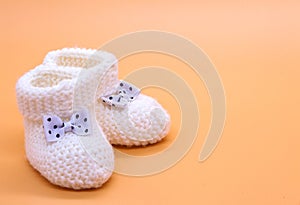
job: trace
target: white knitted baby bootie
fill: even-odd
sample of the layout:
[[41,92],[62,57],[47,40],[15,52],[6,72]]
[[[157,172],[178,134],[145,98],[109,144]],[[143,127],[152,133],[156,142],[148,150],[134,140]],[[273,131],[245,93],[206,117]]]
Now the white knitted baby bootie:
[[99,187],[109,179],[112,173],[114,166],[114,159],[113,150],[102,131],[97,125],[92,123],[92,114],[86,106],[81,109],[73,108],[74,98],[74,89],[80,69],[74,69],[70,72],[49,66],[41,65],[22,76],[17,83],[16,88],[18,107],[24,118],[26,156],[31,165],[52,183],[64,187],[78,190]]
[[139,89],[129,83],[118,80],[118,70],[117,59],[111,54],[103,51],[99,51],[91,49],[69,48],[65,48],[63,49],[49,52],[45,58],[43,64],[48,65],[55,66],[63,70],[69,69],[73,66],[74,72],[78,69],[84,69],[88,67],[88,64],[92,64],[103,61],[103,59],[110,59],[111,64],[105,75],[102,79],[99,79],[99,86],[97,91],[96,110],[96,117],[99,124],[102,128],[108,139],[113,144],[130,146],[134,145],[136,146],[156,143],[166,136],[169,130],[170,120],[169,115],[157,101],[150,97],[141,94]]

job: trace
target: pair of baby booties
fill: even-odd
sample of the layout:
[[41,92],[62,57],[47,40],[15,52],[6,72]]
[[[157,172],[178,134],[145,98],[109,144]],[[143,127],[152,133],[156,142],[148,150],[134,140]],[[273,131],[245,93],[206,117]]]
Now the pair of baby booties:
[[[111,103],[105,103],[105,97],[117,91],[122,92],[118,87],[123,86],[123,81],[118,81],[118,67],[116,57],[111,53],[91,49],[71,48],[65,48],[60,50],[52,51],[47,54],[42,64],[22,76],[18,81],[16,87],[17,101],[19,109],[24,118],[26,156],[30,164],[43,176],[52,183],[59,186],[77,190],[101,187],[111,177],[114,167],[114,153],[111,145],[142,146],[158,142],[168,134],[170,122],[170,118],[168,114],[157,101],[150,97],[140,94],[130,98],[125,105],[126,109],[118,107]],[[86,110],[73,110],[76,84],[81,72],[85,69],[91,69],[95,66],[101,67],[97,71],[97,90],[94,102],[87,102],[93,105],[95,113],[90,113]],[[88,123],[92,116],[96,117],[97,127],[92,127]],[[121,123],[116,125],[115,115],[119,118]],[[88,135],[91,131],[94,135]]]

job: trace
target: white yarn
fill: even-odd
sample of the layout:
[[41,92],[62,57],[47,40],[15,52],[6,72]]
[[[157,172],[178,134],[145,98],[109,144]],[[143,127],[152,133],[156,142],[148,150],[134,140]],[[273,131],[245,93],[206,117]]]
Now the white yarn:
[[94,126],[92,131],[98,135],[84,136],[78,136],[70,132],[66,133],[64,137],[58,141],[53,143],[46,142],[42,125],[42,119],[43,115],[48,114],[56,115],[65,120],[70,118],[73,112],[74,90],[80,69],[72,68],[72,73],[67,67],[63,70],[49,65],[46,66],[42,65],[27,73],[19,79],[16,86],[17,100],[19,109],[24,117],[26,155],[31,165],[52,183],[64,187],[75,189],[80,189],[95,188],[99,187],[109,179],[112,173],[114,165],[114,159],[113,150],[101,130]]
[[[170,125],[170,116],[155,99],[141,94],[135,100],[128,105],[128,109],[117,109],[106,105],[101,102],[101,100],[96,100],[95,105],[96,117],[100,127],[102,128],[110,143],[118,145],[135,146],[151,144],[158,142],[167,135]],[[115,57],[111,54],[103,51],[99,51],[91,49],[71,48],[65,48],[63,49],[49,52],[45,58],[43,64],[55,66],[60,69],[76,75],[79,69],[85,69],[90,67],[105,59],[109,59],[107,66],[111,66],[107,72],[99,80],[99,84],[97,92],[98,99],[99,98],[104,95],[110,94],[114,92],[119,82],[118,77],[118,66]]]

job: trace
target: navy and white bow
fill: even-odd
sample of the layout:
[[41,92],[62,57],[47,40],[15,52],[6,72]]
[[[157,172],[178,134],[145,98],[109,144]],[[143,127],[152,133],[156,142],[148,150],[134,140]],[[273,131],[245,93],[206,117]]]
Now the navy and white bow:
[[65,133],[69,132],[73,132],[73,133],[81,136],[85,136],[90,134],[91,132],[91,124],[88,111],[85,109],[82,110],[74,113],[71,117],[70,121],[65,122],[59,117],[55,115],[44,115],[43,118],[43,126],[45,135],[48,142],[53,142],[57,141],[61,138],[64,137]]
[[140,89],[139,89],[135,86],[129,83],[124,81],[120,81],[120,82],[115,93],[111,94],[112,95],[102,96],[101,98],[103,102],[111,106],[124,108],[127,104],[133,101],[140,93]]

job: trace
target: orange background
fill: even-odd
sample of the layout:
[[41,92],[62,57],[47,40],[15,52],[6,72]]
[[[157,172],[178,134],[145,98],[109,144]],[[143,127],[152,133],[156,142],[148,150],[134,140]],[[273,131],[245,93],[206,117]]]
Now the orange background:
[[[252,204],[300,204],[300,140],[299,135],[300,97],[299,93],[300,5],[300,1],[250,1],[209,1],[200,3],[184,1],[184,3],[151,1],[128,1],[124,3],[113,1],[102,2],[98,1],[7,1],[0,1],[0,46],[1,65],[0,84],[1,91],[0,146],[0,204],[94,204]],[[25,158],[22,117],[17,110],[14,87],[18,78],[30,69],[41,63],[47,52],[54,49],[76,46],[96,48],[115,37],[126,33],[147,29],[153,29],[177,33],[191,40],[201,47],[210,57],[218,70],[223,82],[227,99],[227,117],[223,136],[217,148],[211,157],[203,163],[198,162],[198,155],[210,125],[210,101],[202,81],[188,71],[182,72],[183,63],[160,55],[147,53],[132,56],[120,61],[120,78],[135,69],[146,65],[165,66],[182,76],[196,93],[201,115],[201,123],[197,140],[183,160],[163,173],[146,177],[129,177],[116,174],[101,189],[78,192],[59,188],[50,184],[29,166]],[[180,120],[179,108],[172,96],[160,90],[148,88],[144,92],[158,99],[171,114],[173,122],[171,131],[167,138],[159,144],[142,149],[120,149],[131,154],[144,155],[160,151],[170,145],[176,136]]]

